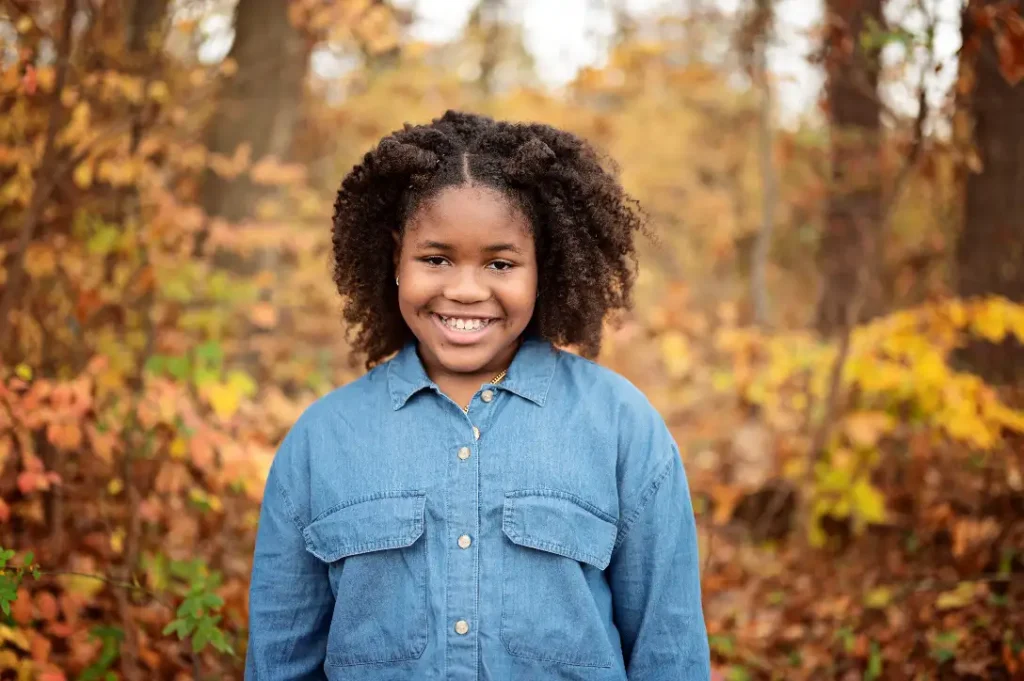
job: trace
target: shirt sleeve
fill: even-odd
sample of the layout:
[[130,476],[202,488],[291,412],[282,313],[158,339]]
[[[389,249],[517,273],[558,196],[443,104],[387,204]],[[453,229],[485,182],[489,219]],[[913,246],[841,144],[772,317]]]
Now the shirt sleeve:
[[296,438],[286,438],[268,476],[259,519],[249,594],[249,632],[244,681],[326,681],[324,666],[328,633],[335,600],[329,581],[328,566],[306,551],[300,520],[288,495],[286,482],[290,480],[288,454]]
[[673,454],[642,490],[635,508],[625,519],[608,569],[613,598],[614,620],[620,634],[628,681],[708,681],[710,677],[710,653],[702,609],[696,525],[685,471],[677,447],[671,444]]

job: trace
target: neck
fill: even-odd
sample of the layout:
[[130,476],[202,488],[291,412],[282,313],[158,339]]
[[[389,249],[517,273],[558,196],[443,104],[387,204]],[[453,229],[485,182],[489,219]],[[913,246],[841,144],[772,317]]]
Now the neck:
[[483,384],[491,381],[501,372],[507,370],[522,342],[518,340],[498,354],[489,362],[478,370],[471,372],[459,372],[451,371],[440,365],[434,357],[426,357],[427,353],[419,353],[428,376],[444,393],[461,405],[466,404],[479,387]]

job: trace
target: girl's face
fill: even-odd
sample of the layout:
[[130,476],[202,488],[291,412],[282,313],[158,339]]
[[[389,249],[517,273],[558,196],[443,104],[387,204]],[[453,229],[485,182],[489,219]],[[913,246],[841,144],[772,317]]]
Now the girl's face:
[[465,185],[447,188],[420,207],[408,221],[395,253],[395,265],[399,280],[398,293],[401,315],[420,343],[420,352],[428,371],[455,374],[485,373],[505,369],[515,353],[517,342],[532,317],[537,294],[537,267],[534,243],[526,217],[499,193],[489,188]]

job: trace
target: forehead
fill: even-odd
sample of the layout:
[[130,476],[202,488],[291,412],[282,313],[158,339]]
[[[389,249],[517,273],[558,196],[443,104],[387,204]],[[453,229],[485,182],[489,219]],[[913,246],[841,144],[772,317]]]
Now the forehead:
[[446,241],[458,241],[464,243],[476,241],[491,241],[498,237],[502,239],[519,243],[532,240],[526,216],[508,197],[490,187],[464,185],[446,188],[422,204],[410,218],[406,229],[420,237],[444,235]]

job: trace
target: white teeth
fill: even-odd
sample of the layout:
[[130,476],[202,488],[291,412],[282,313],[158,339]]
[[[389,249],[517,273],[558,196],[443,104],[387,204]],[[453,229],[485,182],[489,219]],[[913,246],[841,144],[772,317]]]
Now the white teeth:
[[479,330],[488,325],[491,320],[473,319],[467,319],[438,316],[441,320],[448,328],[460,331],[470,332]]

